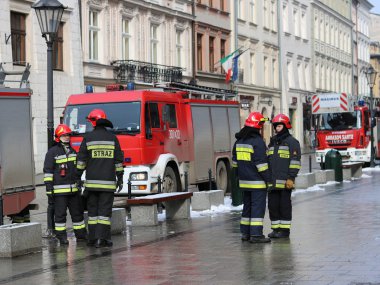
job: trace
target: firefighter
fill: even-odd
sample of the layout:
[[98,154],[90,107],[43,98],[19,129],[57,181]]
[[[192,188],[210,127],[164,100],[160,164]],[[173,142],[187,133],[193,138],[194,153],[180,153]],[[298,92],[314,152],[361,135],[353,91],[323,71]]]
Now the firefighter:
[[268,189],[268,205],[272,231],[268,236],[271,238],[289,238],[292,216],[292,210],[291,193],[294,188],[294,181],[301,167],[300,161],[301,157],[300,144],[289,132],[292,127],[290,123],[289,117],[283,114],[279,114],[273,118],[272,122],[275,134],[271,139],[268,149],[268,157],[270,169],[272,176],[272,182],[273,186]]
[[123,157],[117,137],[106,129],[106,127],[113,128],[112,123],[108,120],[104,111],[100,109],[95,109],[90,112],[87,118],[94,128],[92,132],[86,133],[80,147],[78,155],[77,170],[77,179],[79,180],[84,170],[86,170],[85,190],[87,193],[88,227],[89,232],[88,241],[88,245],[97,247],[112,246],[111,235],[111,216],[115,190],[121,191],[123,184],[123,175],[124,171],[122,163]]
[[54,228],[56,237],[60,242],[61,246],[69,243],[67,239],[66,224],[66,218],[67,208],[69,209],[73,224],[74,232],[77,240],[86,240],[86,231],[83,214],[83,209],[81,201],[80,191],[75,183],[76,179],[76,153],[70,145],[70,138],[71,130],[67,125],[59,124],[55,131],[55,138],[56,144],[49,149],[45,157],[44,166],[44,182],[46,186],[46,194],[48,195],[49,205],[54,204],[54,216],[55,224]]
[[266,243],[271,241],[263,235],[263,221],[266,207],[267,187],[270,181],[270,175],[266,153],[267,149],[265,143],[260,134],[260,130],[263,126],[266,120],[260,112],[251,112],[245,122],[245,126],[235,136],[237,140],[234,145],[232,156],[232,166],[237,168],[237,173],[239,181],[239,186],[243,193],[243,209],[240,224],[240,228],[242,236],[241,239],[253,243]]

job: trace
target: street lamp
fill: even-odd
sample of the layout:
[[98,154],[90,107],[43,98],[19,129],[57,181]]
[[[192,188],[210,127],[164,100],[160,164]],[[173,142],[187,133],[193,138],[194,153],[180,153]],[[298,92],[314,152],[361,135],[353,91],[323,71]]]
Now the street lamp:
[[53,73],[52,58],[53,44],[55,40],[59,25],[64,11],[67,7],[63,6],[59,1],[55,0],[41,0],[31,6],[35,9],[42,35],[45,39],[47,44],[47,128],[48,150],[53,144],[54,125],[53,108]]
[[370,166],[373,167],[375,166],[374,157],[374,143],[373,126],[374,128],[373,120],[374,116],[373,107],[373,88],[374,86],[377,73],[375,69],[370,65],[364,73],[365,73],[367,80],[368,85],[370,88],[370,114],[371,118],[370,122],[371,132],[371,151]]

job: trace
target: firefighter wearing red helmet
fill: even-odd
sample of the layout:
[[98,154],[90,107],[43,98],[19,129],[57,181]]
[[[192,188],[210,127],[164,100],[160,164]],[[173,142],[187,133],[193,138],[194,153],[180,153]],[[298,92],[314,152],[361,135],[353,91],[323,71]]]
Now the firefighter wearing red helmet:
[[272,179],[273,187],[270,187],[268,197],[268,205],[271,222],[272,231],[268,236],[271,238],[285,238],[289,237],[292,217],[292,213],[291,192],[294,187],[294,181],[301,167],[301,154],[299,142],[288,131],[292,128],[289,117],[283,114],[279,114],[272,119],[273,127],[276,135],[272,137],[268,149],[268,157],[270,170],[272,174]]
[[[83,214],[82,202],[79,189],[75,183],[76,179],[76,152],[70,145],[70,138],[71,130],[67,125],[59,124],[55,131],[55,138],[56,144],[49,149],[45,157],[44,166],[44,182],[46,186],[46,192],[48,196],[48,225],[48,229],[52,228],[55,221],[54,230],[55,234],[61,245],[68,244],[66,228],[66,217],[67,209],[69,209],[73,224],[75,235],[78,240],[86,240],[86,231]],[[54,221],[49,218],[54,215]]]
[[234,145],[232,152],[232,165],[237,171],[240,189],[243,190],[243,209],[240,223],[241,237],[243,241],[249,241],[252,243],[265,243],[271,240],[263,235],[263,221],[266,207],[267,187],[271,179],[266,153],[267,151],[265,143],[261,136],[260,131],[266,120],[260,112],[253,112],[248,117],[243,128],[235,136],[237,140]]
[[112,123],[108,120],[104,111],[100,109],[95,109],[89,113],[87,119],[94,127],[93,131],[85,134],[78,153],[77,170],[77,178],[79,181],[84,170],[86,170],[85,190],[87,194],[88,226],[88,245],[97,247],[112,246],[111,235],[111,218],[114,195],[115,191],[120,192],[123,186],[123,155],[117,137],[106,129],[106,127],[113,128]]

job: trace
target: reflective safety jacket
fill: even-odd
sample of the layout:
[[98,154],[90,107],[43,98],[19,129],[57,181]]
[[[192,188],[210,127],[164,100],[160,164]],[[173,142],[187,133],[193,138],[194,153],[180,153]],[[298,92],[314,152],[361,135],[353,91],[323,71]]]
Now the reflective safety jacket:
[[45,158],[43,171],[44,173],[44,181],[47,190],[47,194],[62,195],[66,195],[71,194],[78,191],[75,183],[76,159],[76,151],[69,146],[68,145],[66,153],[65,148],[60,142],[58,144],[50,148],[46,154]]
[[266,189],[271,178],[266,153],[267,151],[265,143],[259,134],[256,134],[249,137],[238,139],[235,143],[232,152],[232,166],[237,168],[237,172],[239,180],[239,187],[243,190],[247,191],[259,189],[264,190]]
[[278,189],[285,189],[285,184],[287,179],[290,179],[294,181],[301,167],[301,154],[300,145],[298,141],[293,136],[288,133],[282,136],[281,139],[276,136],[272,137],[270,143],[268,147],[268,154],[269,164],[272,175],[272,182],[274,187]]
[[84,185],[87,191],[107,191],[114,192],[116,189],[116,177],[122,179],[124,171],[122,163],[123,161],[123,155],[117,137],[113,134],[109,132],[102,126],[96,126],[92,132],[85,134],[78,153],[77,168],[77,177],[80,178],[84,170],[86,170],[86,180]]

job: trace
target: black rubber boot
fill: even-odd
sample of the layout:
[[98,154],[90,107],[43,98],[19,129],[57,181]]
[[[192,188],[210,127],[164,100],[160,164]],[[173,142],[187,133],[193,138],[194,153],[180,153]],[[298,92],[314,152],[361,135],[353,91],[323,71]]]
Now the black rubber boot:
[[251,236],[250,239],[250,243],[267,243],[271,242],[271,239],[269,238],[267,238],[263,235],[259,236]]
[[279,232],[278,236],[276,237],[281,238],[289,238],[290,232],[290,230],[288,229],[281,229]]
[[87,246],[94,246],[97,240],[87,240]]
[[280,230],[278,229],[272,229],[274,230],[270,233],[268,235],[269,238],[279,238],[279,236]]
[[104,246],[105,244],[104,245],[104,240],[100,239],[98,239],[97,241],[96,239],[95,246],[97,248],[99,248]]
[[68,245],[69,243],[69,242],[66,236],[57,236],[57,238],[59,241],[61,245]]
[[241,236],[241,240],[244,241],[249,241],[250,237],[248,234],[242,234]]
[[104,245],[107,247],[112,247],[113,246],[113,242],[110,240],[104,240]]

